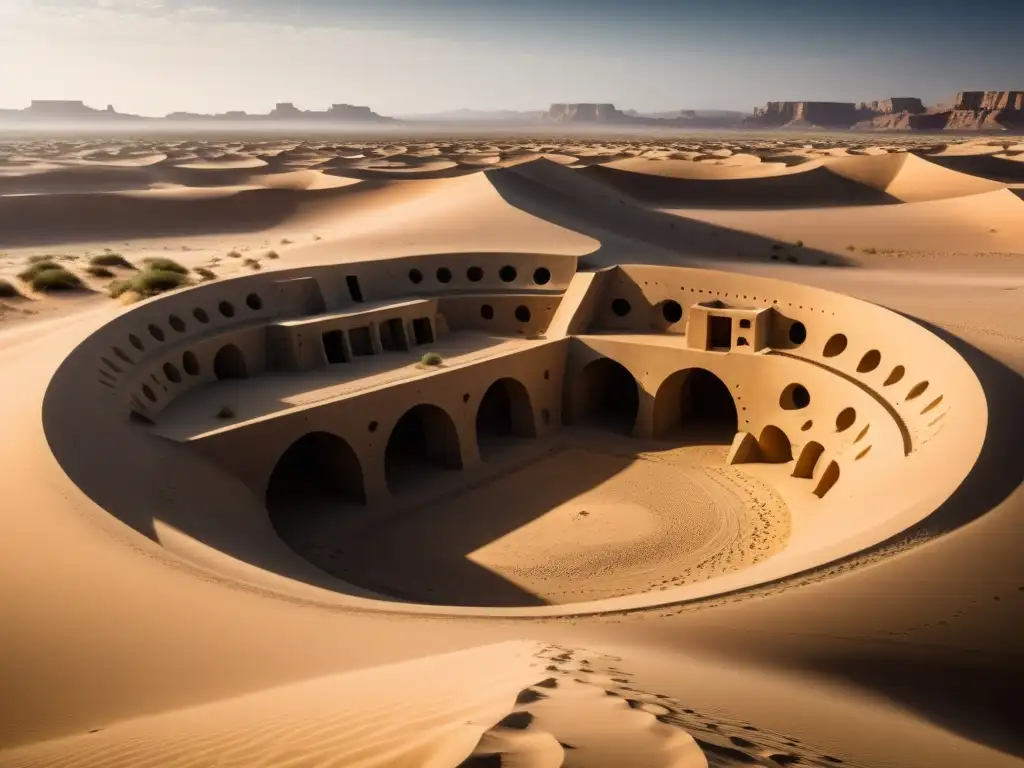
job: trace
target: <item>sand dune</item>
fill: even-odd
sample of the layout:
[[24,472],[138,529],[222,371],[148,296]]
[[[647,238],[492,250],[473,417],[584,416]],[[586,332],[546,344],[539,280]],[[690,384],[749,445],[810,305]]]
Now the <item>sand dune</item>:
[[[0,681],[0,766],[487,766],[830,766],[910,768],[947,764],[1009,768],[1024,758],[1017,713],[1024,671],[1019,639],[1024,613],[1019,535],[1024,513],[1021,293],[1024,289],[1024,191],[1016,174],[1020,138],[953,143],[920,137],[703,136],[637,141],[450,138],[436,141],[21,141],[0,146],[0,281],[18,294],[0,297],[0,528]],[[298,492],[281,506],[269,489],[288,447],[313,430],[342,436],[359,461],[363,496],[321,507]],[[113,279],[88,273],[89,259],[118,252],[140,268],[148,257],[174,258],[188,271],[192,287],[132,304],[105,297],[108,282],[136,272],[115,266]],[[389,449],[400,407],[438,402],[452,415],[459,455],[427,415],[418,425],[441,449],[420,454],[416,437]],[[17,276],[38,256],[55,258],[89,288],[66,296],[37,291]],[[693,355],[721,378],[736,421],[720,435],[723,404],[700,378],[679,377]],[[629,366],[629,383],[586,384],[588,362],[615,359]],[[355,476],[336,452],[333,465],[290,488],[316,491],[319,479]],[[305,371],[302,353],[285,361],[281,337],[325,359]],[[300,453],[288,470],[316,468],[319,455]],[[720,312],[738,320],[723,352]],[[633,421],[606,423],[635,398]],[[424,365],[424,351],[441,354],[441,366]]]

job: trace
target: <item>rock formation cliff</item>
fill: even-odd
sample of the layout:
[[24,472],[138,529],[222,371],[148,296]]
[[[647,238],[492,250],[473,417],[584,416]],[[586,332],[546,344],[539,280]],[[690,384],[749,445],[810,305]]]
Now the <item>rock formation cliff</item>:
[[857,123],[861,116],[855,103],[836,102],[802,101],[790,102],[768,102],[766,106],[755,109],[752,117],[747,120],[746,124],[754,127],[775,128],[821,128],[846,129]]
[[552,122],[565,123],[624,123],[638,119],[619,110],[611,103],[586,103],[564,104],[552,104],[547,114],[547,119]]

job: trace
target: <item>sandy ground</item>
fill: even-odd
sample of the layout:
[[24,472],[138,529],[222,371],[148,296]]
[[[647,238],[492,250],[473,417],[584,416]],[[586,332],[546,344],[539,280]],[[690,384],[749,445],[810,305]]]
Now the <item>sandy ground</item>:
[[[0,765],[680,766],[698,765],[1011,766],[1024,764],[1020,726],[1024,611],[1024,439],[1018,415],[1024,411],[1024,145],[1019,137],[956,143],[919,137],[703,137],[669,142],[440,141],[425,143],[35,141],[0,145],[0,274],[22,295],[0,299],[0,486],[0,627]],[[121,308],[103,293],[110,279],[85,274],[90,257],[116,251],[135,265],[162,256],[223,279],[255,269],[469,250],[573,253],[591,265],[631,262],[713,266],[813,284],[873,301],[919,318],[954,345],[976,370],[993,415],[964,516],[937,515],[887,545],[834,566],[736,595],[622,615],[522,621],[361,615],[322,607],[305,592],[272,596],[211,576],[109,518],[78,491],[54,462],[41,427],[41,398],[53,370],[81,338]],[[364,530],[362,573],[373,580],[394,575],[372,553],[407,548],[434,514],[466,529],[460,556],[401,560],[441,602],[474,594],[452,564],[469,562],[552,602],[659,586],[658,579],[699,579],[709,543],[760,541],[766,555],[785,543],[786,509],[760,528],[739,502],[732,519],[701,512],[700,494],[721,493],[720,509],[750,489],[726,488],[692,455],[661,462],[633,459],[608,484],[567,497],[524,526],[513,520],[534,514],[527,493],[504,535],[477,545],[464,511],[479,505],[471,489],[452,503],[417,509],[410,525]],[[89,290],[60,296],[34,293],[16,275],[38,256],[52,256],[84,279]],[[603,449],[585,458],[569,453],[501,474],[492,482],[533,487],[561,460],[599,466],[615,458]],[[642,493],[651,484],[677,484],[680,498],[667,505]],[[560,532],[571,525],[586,552],[568,546]],[[680,510],[696,523],[680,532]]]

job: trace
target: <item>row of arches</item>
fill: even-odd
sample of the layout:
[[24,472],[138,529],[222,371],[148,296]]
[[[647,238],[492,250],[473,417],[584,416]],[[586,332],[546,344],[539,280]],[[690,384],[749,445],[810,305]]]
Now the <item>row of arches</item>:
[[[653,407],[654,436],[661,438],[693,436],[712,442],[730,442],[738,429],[738,414],[736,402],[725,383],[710,371],[698,368],[676,371],[663,382],[655,396]],[[624,434],[634,434],[640,406],[640,387],[633,375],[622,364],[607,358],[600,358],[586,365],[580,373],[572,390],[568,392],[564,412],[569,423],[580,422],[601,426]]]
[[[266,493],[267,506],[272,518],[300,507],[306,512],[320,505],[363,504],[367,501],[363,468],[357,453],[347,441],[331,432],[315,431],[298,438],[282,455],[271,474]],[[441,471],[462,469],[463,462],[458,430],[449,412],[433,404],[419,404],[406,411],[392,427],[384,453],[384,477],[389,490],[396,494],[415,488]],[[501,378],[488,388],[477,409],[476,432],[481,458],[486,461],[520,440],[536,437],[533,409],[528,391],[522,383],[512,378]],[[370,422],[369,431],[377,431],[377,422]]]
[[[703,368],[678,370],[664,381],[655,395],[653,407],[654,436],[661,438],[683,438],[709,444],[730,443],[738,430],[737,404],[727,385],[713,373]],[[633,434],[639,413],[640,387],[633,375],[621,363],[602,357],[590,363],[582,370],[573,393],[576,403],[566,403],[565,414],[575,414],[568,419],[597,424],[624,434]],[[795,461],[791,441],[783,430],[773,425],[767,425],[756,440],[760,462],[775,464],[794,463],[792,477],[812,479],[818,474],[813,493],[823,498],[839,479],[840,466],[832,459],[821,473],[816,472],[824,447],[816,441],[805,443]]]

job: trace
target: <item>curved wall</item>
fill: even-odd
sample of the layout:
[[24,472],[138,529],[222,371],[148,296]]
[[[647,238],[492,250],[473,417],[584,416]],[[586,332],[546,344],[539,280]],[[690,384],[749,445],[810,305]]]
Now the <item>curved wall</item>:
[[[481,302],[452,277],[450,294],[424,283],[408,286],[408,270],[446,261],[468,271],[482,255],[453,254],[379,263],[347,264],[265,273],[202,285],[135,305],[96,331],[69,355],[50,383],[44,405],[44,424],[54,455],[79,488],[110,514],[194,563],[220,561],[200,554],[203,546],[233,555],[232,578],[333,603],[394,611],[394,605],[357,596],[365,593],[314,573],[294,556],[287,558],[268,521],[262,495],[275,462],[295,439],[326,424],[361,455],[368,498],[381,498],[386,491],[381,456],[390,429],[407,407],[428,401],[445,409],[457,427],[464,465],[479,462],[471,409],[495,379],[510,375],[528,388],[540,436],[560,422],[563,366],[568,383],[585,362],[602,354],[622,361],[641,385],[640,435],[658,432],[654,407],[660,390],[676,371],[694,367],[709,369],[731,386],[742,431],[763,440],[766,427],[779,428],[792,444],[793,463],[769,468],[788,477],[822,447],[811,478],[791,478],[810,495],[835,462],[840,479],[818,502],[827,535],[795,540],[783,553],[747,570],[651,596],[631,596],[598,603],[528,609],[487,609],[488,614],[530,615],[604,611],[693,598],[763,582],[868,547],[920,520],[945,500],[971,469],[985,435],[984,397],[974,374],[955,351],[921,326],[888,310],[821,290],[768,279],[693,269],[629,266],[574,278],[588,281],[569,326],[581,330],[575,338],[532,342],[519,351],[428,375],[320,407],[312,425],[310,408],[229,428],[185,445],[161,438],[128,419],[131,410],[151,418],[183,391],[214,379],[214,358],[224,344],[235,344],[245,357],[248,375],[258,375],[266,364],[264,328],[272,320],[355,306],[350,278],[357,278],[363,303],[429,292],[443,312],[473,328],[489,329],[469,322]],[[758,355],[687,350],[682,333],[693,305],[713,299],[740,306],[772,308],[768,350]],[[500,334],[540,334],[570,283],[573,260],[552,256],[552,279],[544,290],[501,282],[503,294],[490,299],[503,318],[522,301],[531,301],[531,324],[498,320]],[[794,382],[806,387],[812,401],[803,409],[784,408],[783,393]],[[472,614],[475,609],[402,605],[407,612]],[[677,301],[684,312],[678,321],[667,323],[661,309],[665,301]],[[521,255],[517,276],[537,268],[539,256]],[[853,423],[840,429],[836,422],[847,407],[855,410]],[[806,329],[802,343],[791,341],[790,330],[797,321]],[[308,589],[308,584],[332,584],[350,594]],[[612,310],[614,299],[627,299],[631,309],[624,315]],[[105,457],[103,447],[118,444],[116,466]],[[196,318],[195,309],[206,311],[208,323]],[[162,525],[185,536],[161,534]]]

